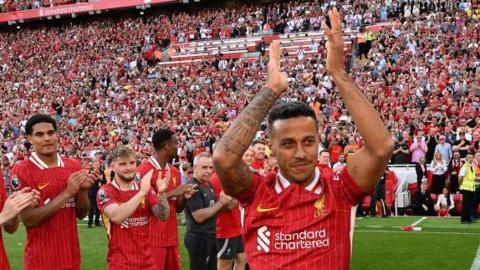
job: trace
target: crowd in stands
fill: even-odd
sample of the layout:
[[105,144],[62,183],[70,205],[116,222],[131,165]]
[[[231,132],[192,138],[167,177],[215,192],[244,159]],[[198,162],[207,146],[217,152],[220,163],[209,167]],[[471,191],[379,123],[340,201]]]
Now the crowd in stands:
[[49,7],[66,5],[78,3],[83,2],[89,2],[86,0],[0,0],[0,12],[6,12],[24,10],[35,9],[45,7]]
[[[243,6],[236,9],[203,10],[195,14],[177,13],[170,16],[133,17],[113,19],[106,18],[54,27],[44,26],[0,34],[1,169],[7,178],[12,166],[29,155],[30,146],[23,132],[26,119],[34,113],[42,112],[55,115],[60,124],[62,153],[89,161],[99,152],[105,157],[111,148],[120,144],[130,144],[144,159],[150,155],[150,137],[156,128],[165,127],[175,130],[179,138],[178,162],[192,161],[194,156],[203,151],[211,151],[225,129],[265,82],[267,55],[252,62],[238,59],[224,61],[214,56],[199,63],[165,67],[146,59],[145,54],[152,46],[163,48],[168,42],[183,42],[194,39],[223,38],[248,35],[264,31],[287,32],[318,30],[326,5],[315,1],[293,1],[288,3],[263,6]],[[353,7],[346,10],[345,22],[348,28],[355,29],[366,24],[398,18],[401,24],[378,31],[366,57],[352,61],[351,72],[381,115],[396,142],[391,164],[422,163],[430,166],[434,176],[433,192],[440,195],[446,184],[452,194],[459,190],[449,180],[458,166],[454,157],[465,158],[467,154],[480,151],[480,26],[470,1],[336,1]],[[331,165],[348,160],[348,156],[363,145],[325,69],[325,48],[317,45],[319,53],[312,57],[284,58],[283,62],[290,81],[288,93],[282,99],[305,101],[313,107],[319,118],[321,147],[329,152]],[[264,125],[257,135],[261,139],[265,137]]]

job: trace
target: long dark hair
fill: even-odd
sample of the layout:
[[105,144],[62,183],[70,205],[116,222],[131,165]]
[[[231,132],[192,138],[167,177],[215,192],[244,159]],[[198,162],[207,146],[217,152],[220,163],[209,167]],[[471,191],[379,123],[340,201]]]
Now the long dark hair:
[[447,191],[447,196],[446,194],[447,198],[446,196],[447,202],[447,206],[450,207],[452,203],[451,201],[450,194],[450,190],[449,192],[448,188],[444,187]]

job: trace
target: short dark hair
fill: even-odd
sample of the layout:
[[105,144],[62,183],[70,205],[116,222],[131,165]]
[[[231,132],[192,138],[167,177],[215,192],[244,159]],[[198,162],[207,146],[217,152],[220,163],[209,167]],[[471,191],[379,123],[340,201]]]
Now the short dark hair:
[[268,132],[271,133],[273,124],[276,120],[281,120],[299,117],[310,117],[317,123],[316,115],[312,108],[306,104],[302,102],[298,102],[283,102],[276,105],[272,108],[268,116]]
[[255,140],[254,140],[251,145],[253,147],[258,144],[262,144],[264,145],[268,144],[263,140],[259,139]]
[[319,153],[319,156],[324,153],[328,153],[330,156],[330,152],[326,149],[322,149]]
[[159,129],[153,134],[152,141],[153,146],[155,150],[158,150],[164,146],[167,142],[167,141],[171,140],[173,136],[175,133],[170,130],[166,129]]
[[32,135],[33,131],[33,126],[40,123],[51,123],[55,131],[57,131],[57,124],[54,118],[53,119],[50,115],[44,114],[36,114],[28,119],[28,120],[25,127],[25,133],[28,135]]

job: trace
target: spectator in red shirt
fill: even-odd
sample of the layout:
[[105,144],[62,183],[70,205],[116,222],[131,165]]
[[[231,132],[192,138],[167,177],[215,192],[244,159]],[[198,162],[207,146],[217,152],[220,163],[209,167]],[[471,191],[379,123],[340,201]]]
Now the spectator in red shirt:
[[343,151],[343,148],[338,144],[338,140],[337,138],[333,138],[331,142],[331,144],[329,148],[330,157],[330,161],[333,163],[334,163],[338,162],[339,156]]
[[258,171],[263,171],[265,164],[265,160],[266,154],[265,156],[266,143],[263,141],[259,140],[253,142],[252,145],[254,152],[254,160],[251,166],[254,169]]

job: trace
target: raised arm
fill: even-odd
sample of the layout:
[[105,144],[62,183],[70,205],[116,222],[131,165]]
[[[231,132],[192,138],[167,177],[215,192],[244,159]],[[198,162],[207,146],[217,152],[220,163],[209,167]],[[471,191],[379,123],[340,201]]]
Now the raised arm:
[[327,45],[327,70],[332,76],[342,98],[354,121],[359,132],[365,141],[365,147],[356,152],[352,157],[347,166],[349,173],[360,188],[365,192],[371,192],[381,177],[390,158],[393,150],[393,140],[377,112],[361,91],[354,81],[345,70],[343,62],[344,46],[341,16],[335,8],[328,12],[332,26],[331,30],[324,22],[323,27],[328,39]]
[[233,122],[221,139],[213,154],[213,161],[216,172],[226,194],[236,195],[244,191],[251,185],[251,171],[248,165],[243,162],[242,157],[254,138],[257,130],[270,109],[283,92],[287,91],[288,85],[287,75],[281,72],[280,65],[280,57],[281,53],[278,41],[274,41],[270,46],[267,83],[256,96]]

